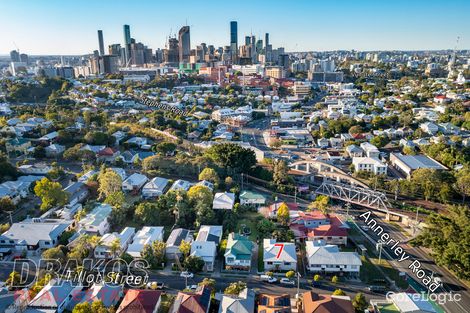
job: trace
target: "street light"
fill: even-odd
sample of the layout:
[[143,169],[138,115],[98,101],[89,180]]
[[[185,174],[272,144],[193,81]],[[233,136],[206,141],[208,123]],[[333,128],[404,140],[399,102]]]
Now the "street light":
[[301,276],[299,272],[297,272],[297,289],[296,298],[298,299],[300,295],[300,278]]
[[376,245],[376,249],[379,250],[379,265],[381,265],[381,256],[384,242],[380,240]]

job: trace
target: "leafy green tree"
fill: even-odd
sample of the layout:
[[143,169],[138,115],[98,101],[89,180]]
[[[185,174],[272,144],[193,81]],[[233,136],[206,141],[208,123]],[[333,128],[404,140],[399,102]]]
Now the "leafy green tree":
[[282,203],[279,207],[277,211],[277,219],[282,225],[287,226],[289,222],[290,215],[289,214],[289,208],[286,203]]
[[14,211],[16,207],[13,202],[9,197],[4,197],[0,198],[0,212],[3,212]]
[[169,142],[161,142],[163,143],[159,143],[156,147],[156,151],[162,153],[162,154],[166,154],[172,152],[176,149],[176,144]]
[[456,177],[455,189],[462,195],[462,203],[465,203],[466,196],[470,196],[470,170],[468,167],[457,172]]
[[201,185],[194,185],[188,190],[187,195],[191,203],[194,205],[201,202],[206,206],[212,206],[213,197],[212,193],[209,188]]
[[120,192],[122,189],[122,180],[121,176],[111,169],[107,169],[100,172],[99,177],[98,175],[99,186],[98,190],[100,198],[105,198],[114,193]]
[[123,192],[122,191],[118,191],[108,195],[104,201],[104,203],[106,203],[112,206],[112,207],[121,208],[125,203],[125,196]]
[[57,182],[51,182],[48,178],[44,178],[37,182],[34,188],[34,193],[42,200],[41,206],[41,210],[46,210],[53,207],[57,205],[65,205],[68,200],[68,193],[63,190],[61,185]]
[[367,310],[368,304],[368,303],[363,293],[359,292],[360,293],[357,293],[352,301],[352,304],[356,312],[364,312],[366,308]]
[[156,263],[159,265],[166,262],[166,246],[165,242],[161,241],[154,241],[152,244],[152,248]]
[[191,243],[184,240],[182,240],[179,247],[179,251],[183,254],[183,256],[185,259],[188,255],[189,256],[191,249]]
[[288,175],[288,167],[286,161],[282,160],[274,160],[273,163],[273,180],[274,184],[278,186],[278,188],[283,187],[288,183],[289,176]]
[[255,154],[252,150],[243,148],[239,145],[231,143],[224,143],[215,145],[206,150],[205,155],[220,167],[228,172],[228,174],[239,173],[243,172],[246,173],[250,171],[256,164],[256,158]]
[[220,183],[220,179],[217,173],[214,169],[210,168],[204,168],[201,172],[198,177],[199,180],[206,180],[211,182],[217,185]]
[[274,223],[271,221],[267,219],[263,218],[261,221],[256,224],[257,229],[260,237],[263,238],[269,235],[274,231],[275,227]]
[[66,258],[66,256],[64,252],[63,251],[65,247],[63,246],[58,246],[56,247],[50,248],[45,250],[42,254],[42,258],[45,259],[53,259],[57,260],[62,263],[63,262],[65,262]]
[[332,277],[331,282],[334,284],[338,283],[338,278],[336,275]]
[[234,282],[229,285],[224,291],[224,294],[227,295],[239,295],[241,291],[243,291],[247,286],[246,282],[240,281],[236,282]]
[[157,265],[157,261],[154,254],[153,249],[151,244],[145,244],[142,249],[141,254],[142,259],[146,260],[149,264],[151,268],[155,268]]
[[310,204],[308,208],[311,209],[316,209],[320,210],[323,214],[327,214],[330,201],[330,200],[329,196],[323,195],[318,195],[315,200]]
[[211,296],[213,297],[215,294],[216,281],[213,279],[205,277],[202,281],[198,283],[198,286],[205,286],[210,288],[211,290]]
[[411,241],[411,244],[426,247],[431,249],[433,258],[438,265],[446,267],[462,279],[470,279],[470,265],[469,261],[470,249],[470,240],[467,234],[470,234],[470,208],[467,206],[448,206],[445,214],[434,214],[429,215],[426,222],[427,226],[423,230],[418,237]]
[[[346,293],[341,289],[336,289],[333,293],[333,295],[340,296],[346,296]],[[335,275],[334,277],[336,277]]]
[[292,270],[287,272],[286,271],[286,275],[285,273],[286,278],[290,279],[294,277],[296,273],[294,273],[296,272]]
[[315,274],[317,275],[314,275],[313,279],[315,282],[319,282],[321,280],[321,276],[319,274]]
[[193,273],[197,273],[202,271],[204,267],[204,261],[202,258],[195,256],[189,256],[184,260],[183,265],[186,270],[191,272]]
[[72,311],[72,313],[94,313],[91,308],[91,304],[88,302],[84,302],[76,304]]
[[111,243],[109,249],[110,247],[110,250],[112,257],[116,257],[118,252],[121,250],[121,243],[119,238],[115,238]]

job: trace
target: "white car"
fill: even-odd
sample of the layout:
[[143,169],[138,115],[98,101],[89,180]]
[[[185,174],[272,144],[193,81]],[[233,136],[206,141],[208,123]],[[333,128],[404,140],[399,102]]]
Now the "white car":
[[282,284],[294,286],[295,284],[295,282],[294,281],[287,278],[281,278],[280,280],[280,284]]
[[190,285],[188,288],[191,290],[195,291],[198,287],[198,285]]
[[193,278],[194,276],[194,274],[190,272],[186,271],[182,271],[184,272],[181,272],[180,277],[189,278]]
[[265,281],[269,283],[273,283],[277,282],[277,278],[269,276],[270,275],[260,275],[260,279],[263,281]]

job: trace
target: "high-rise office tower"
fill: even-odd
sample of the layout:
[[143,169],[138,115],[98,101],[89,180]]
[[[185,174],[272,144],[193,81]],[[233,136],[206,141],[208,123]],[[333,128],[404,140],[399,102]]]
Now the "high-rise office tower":
[[10,57],[12,62],[19,62],[20,60],[20,56],[18,51],[16,50],[12,50],[10,53]]
[[237,21],[231,21],[230,24],[230,45],[232,57],[232,62],[236,64],[238,49],[238,28]]
[[179,47],[178,46],[179,54],[179,61],[181,62],[185,62],[185,63],[189,62],[190,52],[190,27],[188,26],[183,26],[179,31],[178,37],[178,41]]
[[265,36],[265,62],[272,62],[272,47],[269,43],[269,33],[266,33]]
[[99,48],[100,55],[103,56],[105,54],[104,47],[103,33],[102,30],[98,30],[98,34]]
[[249,36],[245,36],[245,45],[248,46],[250,45],[251,41],[251,37]]
[[19,55],[20,60],[18,61],[28,64],[29,62],[29,58],[27,54],[20,54],[20,57]]
[[131,42],[130,27],[129,25],[125,25],[123,26],[124,42],[124,60],[126,64],[130,58],[130,46]]
[[266,33],[265,36],[265,48],[266,50],[269,44],[269,33]]
[[168,44],[167,49],[165,49],[163,57],[164,58],[164,62],[169,63],[173,65],[177,65],[179,62],[178,43],[178,39],[174,38],[169,38],[168,40]]

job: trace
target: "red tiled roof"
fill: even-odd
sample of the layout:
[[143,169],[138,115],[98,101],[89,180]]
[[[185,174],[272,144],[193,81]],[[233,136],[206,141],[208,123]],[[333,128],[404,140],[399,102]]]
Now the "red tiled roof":
[[161,291],[153,290],[143,290],[129,289],[126,294],[116,313],[152,313],[159,300],[161,295]]
[[308,234],[308,237],[347,237],[348,233],[348,230],[336,216],[334,216],[330,218],[330,224],[325,225],[321,225],[316,228],[312,229]]
[[102,150],[98,152],[98,155],[102,156],[106,156],[106,155],[110,156],[114,155],[114,153],[118,150],[108,147],[107,147]]

